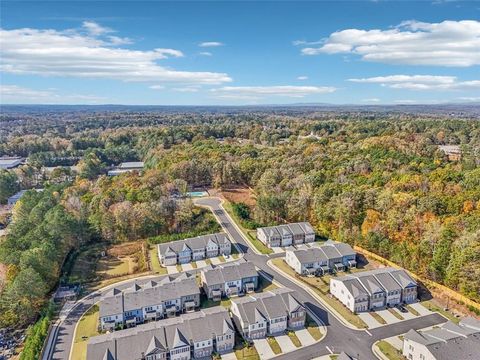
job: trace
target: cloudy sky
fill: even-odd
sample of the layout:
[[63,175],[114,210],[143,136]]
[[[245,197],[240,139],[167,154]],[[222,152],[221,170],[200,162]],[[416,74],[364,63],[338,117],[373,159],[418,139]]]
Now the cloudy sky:
[[262,2],[184,2],[74,1],[32,2],[3,0],[1,4],[0,103],[98,104],[186,104],[197,105],[319,103],[352,104],[376,104],[466,102],[480,102],[480,1],[412,1]]

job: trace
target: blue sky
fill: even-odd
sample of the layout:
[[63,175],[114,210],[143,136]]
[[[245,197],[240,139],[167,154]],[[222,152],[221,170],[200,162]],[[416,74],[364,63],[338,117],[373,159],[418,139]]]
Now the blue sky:
[[435,103],[450,102],[480,102],[480,2],[445,1],[261,2],[200,2],[58,1],[48,2],[1,1],[1,103],[126,104],[197,105],[318,103],[357,104]]

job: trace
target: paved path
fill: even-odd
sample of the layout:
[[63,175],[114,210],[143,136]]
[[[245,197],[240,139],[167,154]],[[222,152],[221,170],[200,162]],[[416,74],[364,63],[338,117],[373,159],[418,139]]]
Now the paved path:
[[178,271],[176,265],[171,265],[173,266],[166,266],[167,270],[167,273],[170,274],[174,274],[178,273]]
[[432,312],[426,308],[420,303],[414,303],[409,305],[416,310],[421,316],[426,315],[432,314]]
[[291,339],[288,335],[281,335],[276,337],[275,337],[282,351],[282,353],[286,353],[291,352],[297,349],[297,348],[293,343]]
[[[343,351],[350,355],[363,359],[373,359],[372,346],[375,341],[388,337],[402,334],[411,329],[419,329],[446,322],[445,318],[436,313],[371,330],[369,332],[351,329],[342,324],[338,319],[331,315],[325,307],[303,287],[292,281],[267,265],[267,261],[276,257],[283,256],[283,254],[273,254],[265,256],[250,248],[250,243],[246,240],[227,213],[221,206],[221,201],[216,198],[204,198],[195,201],[199,204],[210,207],[223,228],[237,244],[239,248],[244,254],[245,259],[254,263],[257,268],[284,286],[297,291],[298,297],[310,313],[322,321],[328,331],[323,340],[308,346],[300,348],[291,353],[279,355],[275,359],[284,360],[307,360],[330,353],[326,346],[338,352]],[[107,287],[78,301],[75,307],[58,326],[58,335],[49,337],[49,342],[54,342],[52,354],[47,359],[68,360],[75,327],[79,319],[88,308],[99,300],[98,296],[106,292],[111,287]],[[114,284],[115,287],[123,288],[129,286],[140,279],[133,279],[120,284]]]
[[382,326],[382,324],[377,321],[372,315],[367,312],[362,312],[357,315],[367,324],[367,325],[369,329],[373,329]]
[[197,264],[197,268],[203,268],[207,266],[207,264],[205,260],[199,260],[195,263]]
[[253,340],[255,347],[256,348],[261,360],[267,360],[272,358],[276,356],[268,343],[267,339],[256,339],[258,340]]
[[315,340],[308,331],[307,329],[302,329],[297,331],[296,330],[296,335],[300,341],[303,346],[308,346],[313,344],[316,342]]
[[237,360],[237,358],[234,352],[229,352],[231,353],[223,354],[221,355],[221,359],[224,360]]
[[396,323],[401,321],[403,320],[399,319],[394,315],[387,309],[383,310],[377,311],[375,312],[382,317],[387,323],[387,324],[391,324]]
[[183,270],[184,271],[188,271],[193,270],[193,266],[189,263],[187,264],[185,264],[181,265]]

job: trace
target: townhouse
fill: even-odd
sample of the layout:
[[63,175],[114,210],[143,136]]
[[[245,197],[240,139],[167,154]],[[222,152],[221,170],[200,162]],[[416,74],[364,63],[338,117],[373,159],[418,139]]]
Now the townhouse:
[[130,360],[134,359],[151,360],[167,359],[172,360],[184,360],[212,358],[213,353],[224,354],[233,351],[235,339],[235,333],[233,324],[227,310],[222,307],[213,307],[199,312],[183,315],[179,317],[142,325],[122,331],[94,337],[89,340],[87,351],[87,360]]
[[348,308],[355,313],[391,306],[401,303],[411,303],[417,300],[417,283],[405,270],[390,268],[379,269],[351,274],[341,277],[330,279],[330,293],[338,299]]
[[225,233],[219,233],[215,234],[212,234],[190,238],[178,241],[174,241],[158,245],[158,254],[160,263],[164,266],[189,263],[190,262],[223,255],[231,255],[231,246],[232,246],[230,241]]
[[356,254],[349,244],[329,240],[322,244],[314,243],[300,246],[296,249],[292,247],[286,250],[285,260],[289,266],[293,268],[298,274],[305,275],[324,275],[325,273],[341,271],[357,265],[356,260]]
[[177,276],[167,276],[157,281],[151,280],[142,284],[136,284],[124,290],[114,288],[107,293],[101,300],[99,306],[99,312],[100,328],[103,330],[113,330],[119,327],[131,327],[149,321],[161,319],[167,317],[173,317],[180,313],[193,311],[200,306],[200,292],[194,276],[184,273]]
[[206,269],[201,272],[201,278],[202,286],[208,298],[218,302],[224,296],[228,297],[252,292],[256,290],[258,286],[258,274],[253,263],[245,261],[240,261],[242,262],[215,266]]
[[307,222],[302,222],[300,223],[294,223],[268,227],[262,227],[257,229],[257,238],[270,248],[275,247],[283,247],[287,246],[313,242],[315,241],[315,232],[312,226]]
[[410,330],[404,335],[403,350],[403,355],[410,360],[450,360],[454,359],[469,360],[475,360],[480,358],[480,320],[470,317],[461,320],[458,325],[450,321],[439,327],[423,331]]
[[232,300],[231,311],[234,322],[238,330],[246,340],[260,339],[270,335],[277,335],[283,333],[287,330],[297,330],[304,327],[306,318],[306,311],[304,307],[297,299],[294,291],[286,288],[278,288],[270,291]]

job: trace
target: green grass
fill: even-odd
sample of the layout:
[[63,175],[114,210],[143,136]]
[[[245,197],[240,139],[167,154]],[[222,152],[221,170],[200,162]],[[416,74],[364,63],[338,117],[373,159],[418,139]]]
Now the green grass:
[[362,329],[367,328],[366,323],[358,316],[354,314],[348,309],[339,301],[324,291],[324,285],[322,285],[322,278],[311,277],[302,277],[296,274],[294,270],[290,268],[282,258],[277,258],[272,260],[272,264],[274,265],[284,272],[297,279],[301,281],[311,288],[311,289],[327,303],[331,306],[347,321],[351,324],[358,328]]
[[406,305],[406,307],[410,313],[411,311],[411,313],[416,316],[420,316],[420,313],[415,309],[409,305]]
[[205,295],[205,297],[202,295],[200,306],[202,308],[208,308],[216,306],[222,306],[228,309],[231,307],[231,300],[228,298],[223,299],[220,301],[215,301],[208,299]]
[[287,333],[290,338],[292,342],[297,348],[302,346],[301,342],[300,341],[294,331],[290,331]]
[[306,322],[306,326],[307,330],[310,334],[316,341],[320,340],[322,336],[322,332],[321,332],[319,327],[317,323],[308,315],[307,314]]
[[398,319],[400,320],[404,320],[403,316],[401,316],[398,312],[391,308],[388,308],[388,311]]
[[264,277],[263,276],[259,276],[258,284],[258,288],[256,292],[264,292],[278,288],[278,286],[268,280]]
[[182,272],[183,270],[182,266],[179,264],[178,265],[177,263],[176,268],[178,272]]
[[460,322],[460,318],[455,317],[453,314],[448,311],[446,311],[442,308],[431,301],[424,301],[420,303],[429,310],[433,312],[437,312],[441,314],[453,322],[457,324]]
[[400,351],[394,348],[391,344],[386,341],[382,340],[383,341],[380,341],[376,344],[380,351],[390,360],[404,360],[405,358]]
[[97,272],[100,274],[104,274],[108,277],[116,277],[129,274],[130,273],[131,263],[130,265],[131,259],[127,258],[122,259],[110,257],[106,257],[99,260],[98,264],[98,268]]
[[220,256],[217,258],[221,261],[219,262],[225,263],[226,261],[223,255],[221,256]]
[[163,274],[167,274],[167,270],[166,268],[161,266],[158,256],[158,250],[157,246],[150,246],[149,251],[149,253],[150,267],[153,272],[163,275]]
[[99,334],[98,329],[99,313],[99,309],[97,305],[94,305],[84,314],[78,323],[76,329],[74,342],[73,346],[71,360],[85,360],[86,358],[87,347],[88,339]]
[[383,325],[386,325],[387,323],[379,314],[373,311],[369,313],[376,321]]
[[235,336],[235,354],[237,358],[237,360],[260,360],[260,358],[256,349],[253,345],[249,346],[241,337],[236,331]]
[[192,267],[192,268],[196,269],[197,267],[197,265],[195,261],[194,261],[190,263]]
[[277,341],[274,337],[267,337],[267,341],[271,348],[274,353],[275,354],[277,355],[282,353],[282,351]]

